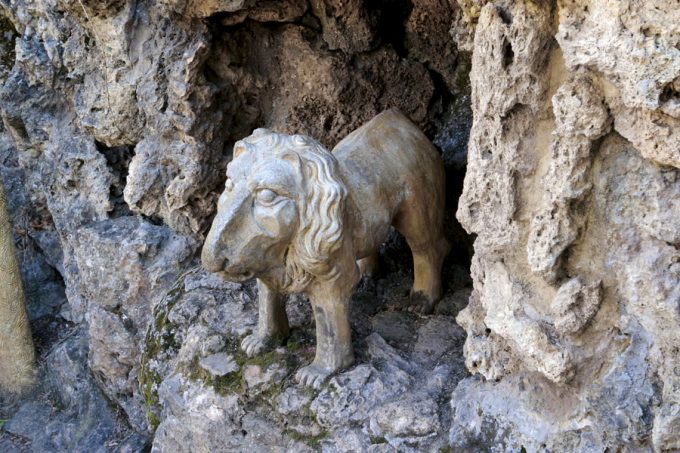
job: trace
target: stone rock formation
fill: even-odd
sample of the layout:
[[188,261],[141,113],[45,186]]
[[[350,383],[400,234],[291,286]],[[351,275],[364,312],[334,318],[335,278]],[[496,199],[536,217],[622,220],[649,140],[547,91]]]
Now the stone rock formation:
[[[335,375],[319,390],[297,384],[294,378],[296,370],[313,359],[315,340],[311,306],[301,297],[292,297],[287,306],[291,334],[286,345],[250,358],[240,349],[238,340],[257,325],[257,292],[254,284],[229,283],[199,268],[186,273],[154,310],[154,327],[146,338],[141,377],[152,425],[157,425],[153,446],[156,451],[184,450],[189,443],[202,452],[253,449],[257,451],[279,448],[298,451],[364,451],[370,448],[386,449],[409,446],[424,450],[445,448],[449,440],[444,428],[450,419],[448,396],[460,379],[466,375],[461,353],[465,334],[448,313],[419,318],[415,313],[394,310],[408,304],[408,283],[398,276],[388,277],[383,288],[363,284],[353,298],[350,309],[352,323],[360,340],[356,345],[357,365]],[[440,304],[451,302],[455,296],[451,292]],[[210,364],[219,360],[223,368],[218,369]]]
[[[507,451],[672,451],[680,449],[680,222],[680,10],[672,0],[413,0],[409,1],[129,0],[0,0],[0,174],[5,184],[40,369],[36,393],[16,404],[0,400],[0,419],[8,419],[0,439],[0,450],[79,451],[96,444],[104,451],[178,450],[197,439],[209,450],[287,448],[303,451],[429,451],[437,449]],[[318,392],[301,389],[289,377],[308,358],[314,340],[304,301],[294,298],[287,303],[294,334],[286,347],[258,360],[242,357],[235,346],[253,327],[255,290],[247,285],[231,286],[195,271],[196,254],[210,222],[234,143],[258,127],[316,137],[328,148],[379,112],[395,106],[419,126],[442,153],[447,175],[446,234],[454,248],[443,268],[444,297],[429,318],[403,311],[413,276],[406,244],[395,235],[381,248],[382,270],[361,282],[351,304],[356,364],[332,377]]]
[[510,448],[558,451],[599,451],[622,448],[640,450],[671,451],[680,448],[677,361],[680,284],[678,222],[670,217],[678,215],[678,169],[680,121],[676,111],[680,98],[675,86],[680,75],[680,11],[668,1],[641,3],[623,0],[614,2],[576,1],[537,4],[533,2],[488,2],[479,9],[466,10],[467,23],[475,23],[471,77],[474,124],[471,132],[466,180],[457,215],[464,227],[477,236],[472,267],[474,288],[469,305],[457,318],[468,334],[465,347],[467,368],[484,376],[488,381],[470,380],[459,385],[452,398],[454,417],[450,433],[452,445],[462,448],[494,440]]

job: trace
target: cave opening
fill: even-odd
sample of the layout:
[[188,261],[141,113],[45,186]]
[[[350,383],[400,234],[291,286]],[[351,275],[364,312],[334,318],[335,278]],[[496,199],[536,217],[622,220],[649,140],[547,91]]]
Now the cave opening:
[[110,214],[110,218],[115,218],[132,215],[130,208],[124,199],[124,191],[127,180],[130,163],[135,154],[135,146],[121,146],[109,147],[100,141],[95,141],[96,149],[105,157],[107,166],[111,172],[112,178],[110,189],[110,198],[113,208]]

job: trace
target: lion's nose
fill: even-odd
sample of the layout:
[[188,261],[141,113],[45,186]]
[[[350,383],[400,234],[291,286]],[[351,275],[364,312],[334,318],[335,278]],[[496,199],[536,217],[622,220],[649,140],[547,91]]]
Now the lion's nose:
[[225,258],[220,256],[216,253],[212,253],[209,247],[204,247],[201,254],[201,258],[202,264],[205,269],[210,272],[218,272],[223,270],[226,266],[229,261]]

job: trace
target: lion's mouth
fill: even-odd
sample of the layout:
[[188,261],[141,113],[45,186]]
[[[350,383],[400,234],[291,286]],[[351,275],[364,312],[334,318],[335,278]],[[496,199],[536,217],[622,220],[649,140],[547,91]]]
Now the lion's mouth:
[[224,270],[217,273],[220,277],[228,281],[235,282],[243,282],[251,279],[254,275],[252,271],[237,272]]

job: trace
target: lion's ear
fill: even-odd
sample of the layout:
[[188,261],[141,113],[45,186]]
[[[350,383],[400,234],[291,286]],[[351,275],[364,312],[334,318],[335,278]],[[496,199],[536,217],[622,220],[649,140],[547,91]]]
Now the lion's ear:
[[247,150],[247,145],[242,141],[238,141],[234,144],[233,151],[233,159],[237,158],[238,157],[244,152]]
[[257,128],[252,132],[251,136],[257,137],[270,134],[273,132],[271,130],[264,128]]
[[281,157],[285,160],[291,163],[294,167],[300,171],[302,167],[302,162],[300,157],[297,153],[291,152],[290,152],[282,155]]

